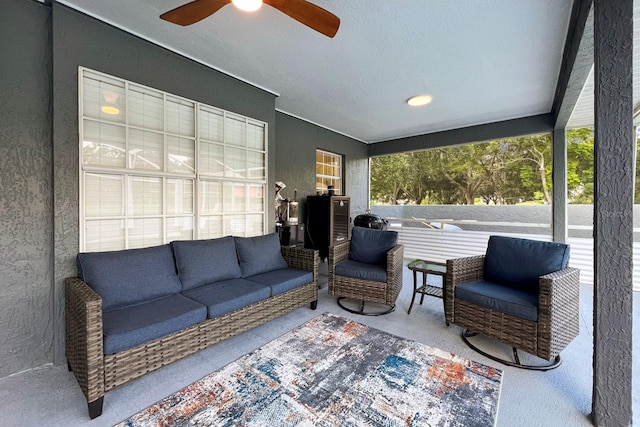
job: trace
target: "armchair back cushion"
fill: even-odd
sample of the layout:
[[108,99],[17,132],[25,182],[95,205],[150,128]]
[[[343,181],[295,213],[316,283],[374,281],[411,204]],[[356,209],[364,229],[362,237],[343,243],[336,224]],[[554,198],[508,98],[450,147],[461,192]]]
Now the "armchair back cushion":
[[169,244],[153,247],[105,252],[87,253],[79,253],[76,260],[80,278],[86,282],[102,299],[102,307],[104,311],[120,308],[179,293],[183,287],[176,272],[173,252]]
[[365,264],[386,265],[386,256],[388,251],[397,245],[398,237],[398,233],[394,231],[379,230],[360,227],[353,227],[350,245],[349,256],[349,260],[360,262]]
[[281,248],[279,238],[275,232],[267,235],[254,237],[235,237],[237,253],[240,264],[241,272],[242,277],[246,277],[288,267],[288,265],[281,253]]
[[566,268],[568,262],[570,249],[568,245],[554,242],[548,242],[500,236],[491,236],[488,243],[487,251],[485,256],[484,275],[485,280],[506,286],[537,294],[540,276]]
[[240,277],[241,273],[236,254],[235,239],[231,236],[214,239],[187,241],[175,241],[171,243],[175,255],[178,274],[183,286],[183,291],[218,281]]

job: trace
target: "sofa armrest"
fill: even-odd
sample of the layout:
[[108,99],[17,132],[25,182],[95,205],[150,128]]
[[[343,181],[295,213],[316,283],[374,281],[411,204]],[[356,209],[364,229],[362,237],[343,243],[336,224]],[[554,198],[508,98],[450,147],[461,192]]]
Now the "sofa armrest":
[[104,396],[104,362],[103,341],[102,298],[83,281],[79,277],[65,278],[65,314],[66,334],[65,353],[69,367],[73,372],[89,404]]
[[460,284],[477,282],[483,279],[484,263],[485,255],[474,256],[454,259],[450,259],[446,261],[447,266],[445,280],[445,317],[447,323],[453,323],[455,295],[455,287]]
[[313,273],[314,281],[317,285],[319,259],[318,250],[311,249],[307,249],[300,247],[287,247],[281,246],[281,252],[288,266],[291,268],[312,272]]
[[541,355],[549,360],[556,355],[570,343],[579,333],[579,269],[568,267],[564,269],[540,277],[539,282],[538,336],[539,348],[548,349],[548,353]]

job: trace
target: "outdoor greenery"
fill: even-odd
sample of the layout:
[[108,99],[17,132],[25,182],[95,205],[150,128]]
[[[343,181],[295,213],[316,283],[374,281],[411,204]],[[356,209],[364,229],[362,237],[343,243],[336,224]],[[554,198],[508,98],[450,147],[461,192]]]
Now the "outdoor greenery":
[[[371,204],[466,204],[483,203],[490,204],[551,203],[552,182],[551,177],[551,135],[542,134],[473,144],[373,158],[371,165]],[[570,203],[592,203],[594,191],[594,138],[592,129],[567,130],[568,146],[568,186]]]

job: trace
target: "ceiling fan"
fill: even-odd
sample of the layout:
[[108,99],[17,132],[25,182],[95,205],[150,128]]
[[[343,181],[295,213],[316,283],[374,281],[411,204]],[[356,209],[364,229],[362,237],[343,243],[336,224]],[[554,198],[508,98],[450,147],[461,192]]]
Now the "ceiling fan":
[[[160,15],[161,19],[183,26],[191,25],[213,14],[226,5],[232,3],[241,10],[252,11],[259,9],[263,2],[305,25],[331,38],[337,33],[340,23],[340,19],[330,12],[305,0],[194,0]],[[249,5],[243,7],[244,3]]]

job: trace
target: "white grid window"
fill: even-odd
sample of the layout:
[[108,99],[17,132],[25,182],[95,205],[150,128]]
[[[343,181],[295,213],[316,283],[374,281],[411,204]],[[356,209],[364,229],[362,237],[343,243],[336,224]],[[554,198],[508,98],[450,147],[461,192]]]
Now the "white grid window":
[[342,164],[342,156],[337,154],[317,149],[316,152],[316,190],[317,194],[323,194],[328,192],[329,185],[333,187],[335,195],[343,195]]
[[213,238],[226,235],[251,236],[264,234],[266,227],[266,123],[80,67],[79,77],[80,97],[80,247],[82,251],[100,251],[151,246],[177,240]]

